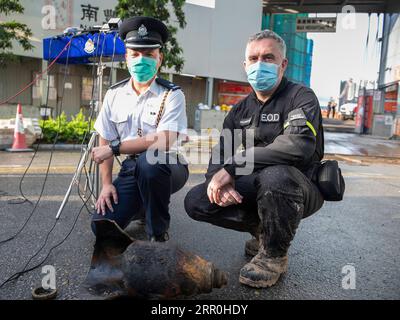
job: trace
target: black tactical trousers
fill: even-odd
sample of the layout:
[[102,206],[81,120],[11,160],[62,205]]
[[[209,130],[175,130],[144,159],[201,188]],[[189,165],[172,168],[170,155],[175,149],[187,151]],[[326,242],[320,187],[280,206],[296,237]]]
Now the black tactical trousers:
[[281,165],[267,167],[262,170],[247,176],[241,176],[235,180],[235,189],[244,197],[241,204],[223,207],[210,203],[207,194],[207,184],[205,183],[196,186],[189,191],[185,199],[185,209],[189,216],[195,220],[208,222],[221,227],[248,232],[255,234],[261,230],[261,238],[268,255],[275,257],[282,256],[286,254],[301,219],[309,216],[317,211],[322,207],[324,200],[317,187],[300,171],[296,167]]

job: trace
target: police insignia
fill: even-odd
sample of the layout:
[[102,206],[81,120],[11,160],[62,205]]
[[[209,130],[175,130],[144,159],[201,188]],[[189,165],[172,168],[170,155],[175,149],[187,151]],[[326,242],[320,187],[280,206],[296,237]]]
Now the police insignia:
[[139,27],[138,31],[138,35],[141,37],[143,37],[147,35],[148,33],[147,29],[143,24]]
[[295,112],[297,113],[292,113],[289,120],[291,121],[301,119],[306,119],[306,117],[303,111],[301,110],[297,111]]
[[94,43],[90,38],[85,44],[84,51],[89,54],[93,53],[95,49],[95,47]]
[[306,125],[307,119],[305,114],[303,110],[301,109],[294,109],[296,110],[292,110],[288,115],[288,119],[291,124],[295,126],[302,126]]

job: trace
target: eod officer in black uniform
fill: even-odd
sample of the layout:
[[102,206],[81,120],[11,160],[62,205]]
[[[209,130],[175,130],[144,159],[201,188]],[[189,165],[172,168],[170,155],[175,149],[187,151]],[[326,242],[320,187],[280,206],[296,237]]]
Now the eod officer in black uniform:
[[[214,148],[206,176],[206,182],[196,186],[190,190],[185,199],[185,208],[189,216],[196,220],[208,222],[218,226],[251,233],[255,238],[246,242],[245,252],[255,257],[240,270],[239,282],[254,287],[269,287],[277,282],[281,274],[287,271],[288,260],[287,253],[301,219],[308,217],[322,207],[324,199],[314,182],[314,174],[324,154],[324,143],[321,113],[319,103],[313,91],[305,86],[288,81],[284,76],[288,61],[285,56],[286,47],[284,41],[272,31],[264,30],[250,38],[247,45],[244,65],[249,81],[254,91],[232,109],[225,119],[219,144]],[[239,170],[248,167],[253,168],[249,174],[241,175]],[[236,137],[238,129],[243,134],[241,140]],[[241,143],[245,150],[236,152]]]

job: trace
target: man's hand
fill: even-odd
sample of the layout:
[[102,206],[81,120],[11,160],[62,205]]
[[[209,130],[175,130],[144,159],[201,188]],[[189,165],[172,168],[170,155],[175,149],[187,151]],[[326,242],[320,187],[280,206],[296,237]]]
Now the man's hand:
[[224,169],[222,169],[215,173],[210,182],[207,189],[207,194],[211,203],[218,203],[222,201],[219,197],[219,190],[223,187],[229,184],[234,185],[234,180],[232,176]]
[[114,213],[114,211],[111,200],[116,204],[118,204],[118,198],[116,189],[114,185],[112,184],[108,184],[103,186],[103,187],[96,203],[95,208],[98,214],[105,215],[106,213],[106,205],[110,211]]
[[225,186],[220,189],[219,194],[220,202],[217,202],[218,205],[222,207],[226,207],[231,205],[235,205],[241,203],[243,198],[234,188],[231,184]]
[[113,153],[111,149],[108,145],[103,145],[105,146],[101,146],[93,148],[92,153],[92,158],[96,163],[101,164],[103,161],[108,159],[113,156]]

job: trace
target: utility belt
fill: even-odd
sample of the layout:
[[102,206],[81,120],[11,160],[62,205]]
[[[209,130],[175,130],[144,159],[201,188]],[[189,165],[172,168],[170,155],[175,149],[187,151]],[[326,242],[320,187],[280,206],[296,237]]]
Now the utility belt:
[[338,164],[337,160],[326,160],[319,163],[313,164],[306,174],[311,180],[316,185],[323,196],[324,200],[329,201],[342,201],[345,189],[345,182]]
[[134,154],[132,155],[127,155],[126,158],[128,160],[136,160],[139,156],[141,154]]

